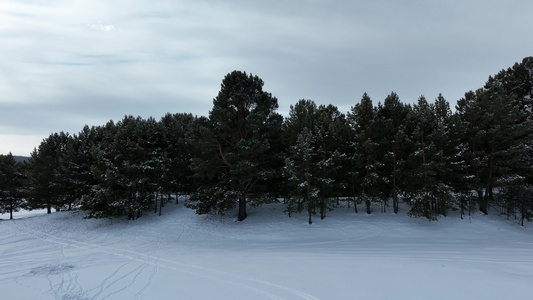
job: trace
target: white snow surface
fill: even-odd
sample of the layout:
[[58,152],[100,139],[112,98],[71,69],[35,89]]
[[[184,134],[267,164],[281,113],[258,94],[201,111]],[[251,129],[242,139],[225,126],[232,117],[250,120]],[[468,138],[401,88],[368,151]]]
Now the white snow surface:
[[306,300],[335,299],[523,299],[530,297],[533,280],[533,230],[496,216],[475,215],[462,221],[457,215],[441,219],[437,222],[409,218],[404,212],[397,215],[390,213],[356,214],[349,208],[336,208],[323,220],[316,218],[314,224],[308,225],[306,214],[296,214],[291,218],[284,214],[282,205],[270,204],[257,209],[249,209],[248,219],[238,223],[231,213],[225,216],[199,216],[183,205],[167,204],[161,217],[148,213],[136,221],[83,219],[84,212],[64,212],[0,221],[0,299],[302,299]]

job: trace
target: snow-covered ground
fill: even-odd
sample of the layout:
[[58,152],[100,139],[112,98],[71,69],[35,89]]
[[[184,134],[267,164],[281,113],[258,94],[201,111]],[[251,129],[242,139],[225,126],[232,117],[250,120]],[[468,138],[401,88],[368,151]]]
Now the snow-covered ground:
[[533,230],[493,216],[475,215],[471,220],[449,217],[436,222],[409,218],[404,214],[355,214],[349,208],[337,208],[324,220],[316,219],[314,225],[308,225],[305,214],[286,217],[282,206],[273,204],[249,210],[249,217],[243,222],[236,222],[232,216],[199,216],[182,205],[168,204],[161,217],[149,213],[136,221],[114,220],[83,220],[83,212],[63,212],[11,220],[0,220],[0,299],[310,299],[528,299],[533,285]]

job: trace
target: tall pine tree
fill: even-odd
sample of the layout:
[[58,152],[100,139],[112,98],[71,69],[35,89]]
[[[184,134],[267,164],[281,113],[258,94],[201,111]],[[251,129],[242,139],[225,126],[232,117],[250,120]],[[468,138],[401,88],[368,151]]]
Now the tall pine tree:
[[393,199],[393,209],[394,213],[398,213],[399,209],[399,196],[404,189],[406,173],[405,166],[407,158],[409,141],[405,121],[410,111],[410,107],[402,103],[396,93],[393,92],[385,98],[383,105],[378,106],[377,116],[380,120],[381,125],[384,136],[381,143],[385,147],[384,168],[384,175],[387,179],[390,192],[386,194]]
[[193,129],[192,138],[196,148],[193,169],[197,176],[202,179],[202,185],[191,195],[192,205],[198,213],[221,212],[238,205],[238,220],[242,222],[247,216],[247,204],[259,204],[265,200],[265,193],[257,188],[274,176],[273,161],[279,159],[272,146],[272,142],[279,137],[281,128],[282,118],[276,111],[278,107],[277,99],[267,92],[263,91],[264,82],[257,76],[238,71],[234,71],[226,75],[222,82],[219,94],[213,101],[213,107],[209,114],[209,118],[200,120]]
[[25,205],[25,193],[27,186],[25,173],[21,162],[16,162],[15,159],[11,153],[7,155],[0,155],[0,213],[10,213],[10,219],[13,219],[13,213],[18,211]]
[[348,115],[348,120],[353,131],[353,139],[351,145],[354,150],[352,159],[358,179],[356,185],[358,202],[361,202],[365,204],[367,214],[371,214],[373,204],[382,202],[384,198],[384,186],[386,182],[382,174],[384,164],[383,160],[383,156],[381,152],[380,137],[379,131],[382,130],[378,121],[376,109],[367,93],[364,93],[360,102],[353,107]]

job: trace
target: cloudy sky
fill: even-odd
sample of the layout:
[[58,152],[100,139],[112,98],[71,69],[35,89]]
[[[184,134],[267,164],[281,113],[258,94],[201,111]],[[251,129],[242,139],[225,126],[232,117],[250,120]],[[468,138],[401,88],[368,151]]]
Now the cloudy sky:
[[289,107],[300,99],[310,99],[319,104],[333,104],[346,113],[367,91],[376,104],[394,90],[405,103],[414,103],[421,94],[431,101],[441,93],[453,105],[467,91],[481,87],[489,76],[533,54],[533,1],[527,0],[402,0],[337,0],[273,0],[267,1],[237,0],[0,0],[0,154],[28,155],[50,133],[63,131],[77,134],[84,125],[102,125],[110,119],[117,121],[128,115],[159,118],[166,113],[191,112],[196,115],[207,115],[224,76],[235,69],[258,75],[265,83],[264,89],[278,98],[281,114],[287,114]]

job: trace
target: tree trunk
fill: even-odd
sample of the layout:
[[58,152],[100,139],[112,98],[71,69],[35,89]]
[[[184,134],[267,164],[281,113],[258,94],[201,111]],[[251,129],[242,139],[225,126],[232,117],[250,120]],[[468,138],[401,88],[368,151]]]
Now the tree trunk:
[[323,199],[319,200],[321,201],[320,209],[321,219],[324,219],[325,217],[325,200]]
[[464,218],[465,208],[464,198],[462,197],[461,196],[460,207],[460,216],[462,220]]
[[397,152],[393,151],[393,209],[395,214],[397,214],[399,209],[398,197],[397,196],[396,177],[396,172],[397,174],[396,167],[397,169],[396,163],[397,165],[396,158],[396,153]]
[[484,198],[482,189],[478,189],[477,191],[478,197],[478,202],[479,210],[485,214],[487,214],[487,211],[486,206],[484,202],[485,199]]
[[247,193],[243,192],[240,197],[239,200],[239,206],[238,217],[238,221],[242,221],[247,217],[246,206],[246,194]]
[[352,188],[352,194],[354,198],[354,212],[357,213],[358,213],[357,203],[357,199],[355,189],[355,182]]
[[482,202],[480,204],[480,208],[479,206],[480,211],[484,213],[486,215],[488,214],[488,210],[489,194],[489,188],[488,186],[485,190],[485,192],[482,198]]
[[158,192],[156,192],[154,203],[154,213],[157,213],[158,209]]
[[290,198],[290,196],[287,196],[283,198],[284,205],[285,203],[287,207],[288,217],[290,218],[292,216],[293,204]]
[[393,181],[393,209],[395,214],[397,214],[399,210],[399,201],[396,188],[396,179],[394,176]]
[[161,194],[160,198],[159,209],[159,216],[163,215],[162,214],[163,201],[163,197]]
[[312,222],[312,210],[310,205],[308,205],[308,222],[311,226]]
[[13,208],[14,210],[13,205],[14,207],[13,203],[13,200],[11,200],[10,203],[10,220],[14,219],[13,218]]

